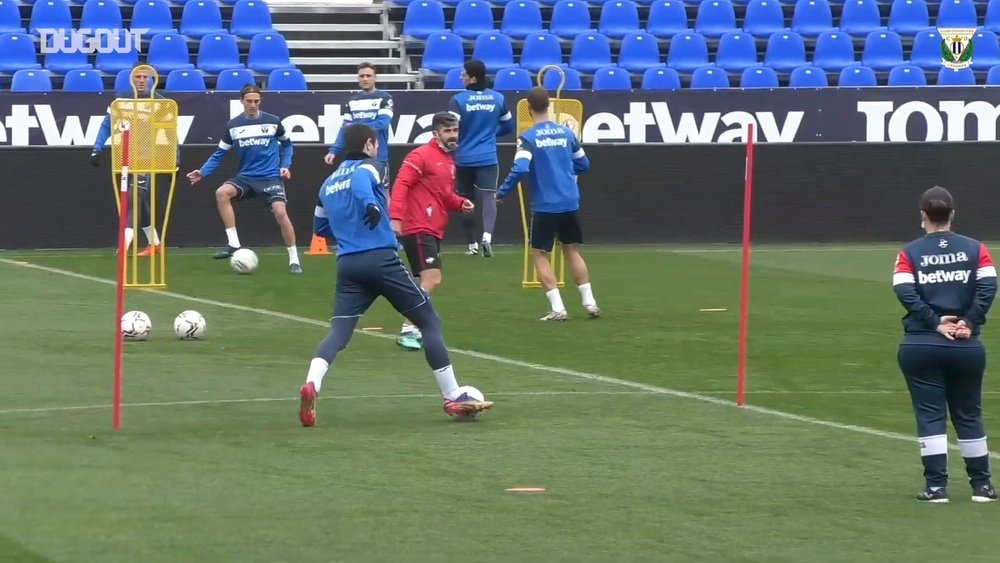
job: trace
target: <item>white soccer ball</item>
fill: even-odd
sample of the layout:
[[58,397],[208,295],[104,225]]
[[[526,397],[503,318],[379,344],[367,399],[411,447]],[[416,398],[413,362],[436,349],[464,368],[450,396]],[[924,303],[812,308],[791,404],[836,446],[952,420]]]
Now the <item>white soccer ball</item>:
[[[471,401],[485,401],[484,395],[478,388],[471,386],[460,386],[457,390],[456,402]],[[453,415],[453,418],[457,420],[471,420],[480,416],[483,412],[477,412],[477,413]]]
[[243,275],[253,273],[256,269],[258,265],[258,257],[253,251],[247,248],[240,248],[234,252],[230,258],[231,267],[238,273]]
[[120,320],[120,330],[122,335],[125,340],[134,341],[142,341],[148,339],[152,326],[151,321],[148,315],[141,311],[129,311],[122,316]]
[[174,323],[174,331],[177,337],[183,340],[197,340],[204,336],[207,326],[206,321],[202,315],[198,312],[193,310],[185,310],[176,317]]

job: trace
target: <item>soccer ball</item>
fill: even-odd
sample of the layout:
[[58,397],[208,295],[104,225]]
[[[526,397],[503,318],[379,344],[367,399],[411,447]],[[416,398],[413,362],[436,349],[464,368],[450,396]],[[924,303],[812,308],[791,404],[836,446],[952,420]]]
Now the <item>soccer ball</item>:
[[185,310],[176,317],[174,323],[174,331],[177,337],[183,340],[195,340],[203,337],[206,330],[206,321],[202,315],[198,312],[193,310]]
[[[471,401],[484,401],[485,397],[481,391],[475,387],[471,386],[460,386],[457,390],[456,402]],[[474,419],[481,415],[482,411],[477,413],[468,413],[456,415],[453,415],[453,418],[460,421],[465,421]]]
[[120,318],[120,330],[122,335],[125,340],[134,341],[140,341],[147,340],[152,327],[150,318],[147,314],[141,311],[129,311]]
[[238,274],[250,274],[254,272],[258,265],[258,257],[253,251],[247,248],[240,248],[233,253],[230,259],[231,266]]

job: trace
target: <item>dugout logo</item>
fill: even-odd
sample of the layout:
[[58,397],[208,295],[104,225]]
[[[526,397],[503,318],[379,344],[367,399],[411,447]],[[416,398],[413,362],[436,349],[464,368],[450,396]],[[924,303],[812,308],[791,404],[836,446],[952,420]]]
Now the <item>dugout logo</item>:
[[120,54],[137,53],[141,52],[141,37],[150,30],[146,28],[127,29],[107,28],[85,28],[73,29],[39,28],[39,49],[41,54],[65,53],[108,54],[116,53]]

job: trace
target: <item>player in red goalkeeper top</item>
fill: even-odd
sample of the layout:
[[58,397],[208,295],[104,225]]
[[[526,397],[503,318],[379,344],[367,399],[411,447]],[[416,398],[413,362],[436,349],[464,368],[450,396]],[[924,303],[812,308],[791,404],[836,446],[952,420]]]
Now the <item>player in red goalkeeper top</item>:
[[[442,282],[441,268],[440,247],[448,221],[448,211],[472,212],[475,204],[455,193],[455,167],[453,152],[457,145],[459,127],[457,117],[447,112],[440,112],[434,115],[432,122],[433,139],[425,145],[412,150],[404,160],[393,185],[389,211],[392,227],[399,238],[414,276],[418,278],[423,291],[429,294]],[[404,348],[416,350],[421,349],[421,333],[408,319],[404,321],[397,343]]]

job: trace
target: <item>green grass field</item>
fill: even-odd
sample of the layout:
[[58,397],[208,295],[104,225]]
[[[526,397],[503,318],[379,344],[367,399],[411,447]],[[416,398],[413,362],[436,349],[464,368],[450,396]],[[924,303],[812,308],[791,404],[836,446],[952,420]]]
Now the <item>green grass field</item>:
[[[909,400],[895,361],[902,311],[890,288],[895,245],[759,248],[753,254],[747,408],[735,408],[740,252],[734,247],[588,247],[586,251],[603,319],[585,320],[573,283],[562,292],[572,317],[568,323],[540,323],[548,305],[540,290],[520,289],[520,253],[508,247],[491,260],[446,253],[444,285],[435,296],[460,383],[478,386],[497,406],[474,424],[455,423],[442,413],[436,385],[420,353],[402,351],[392,341],[401,321],[383,301],[359,325],[384,330],[357,334],[325,381],[317,428],[303,429],[297,421],[297,391],[331,310],[335,263],[331,257],[304,257],[305,276],[289,276],[283,250],[262,251],[258,273],[241,277],[203,251],[171,251],[169,292],[130,291],[126,308],[147,311],[155,324],[150,341],[126,344],[123,429],[111,431],[115,257],[109,252],[0,252],[2,367],[0,371],[0,562],[432,562],[612,562],[997,561],[1000,505],[973,505],[958,452],[952,453],[952,504],[932,507],[911,500],[923,483]],[[185,343],[172,338],[172,319],[183,309],[197,309],[209,320],[206,340]],[[985,401],[988,431],[1000,429],[1000,402],[990,380]],[[987,348],[1000,350],[1000,330],[987,328]],[[542,494],[508,493],[511,487],[545,487]]]

